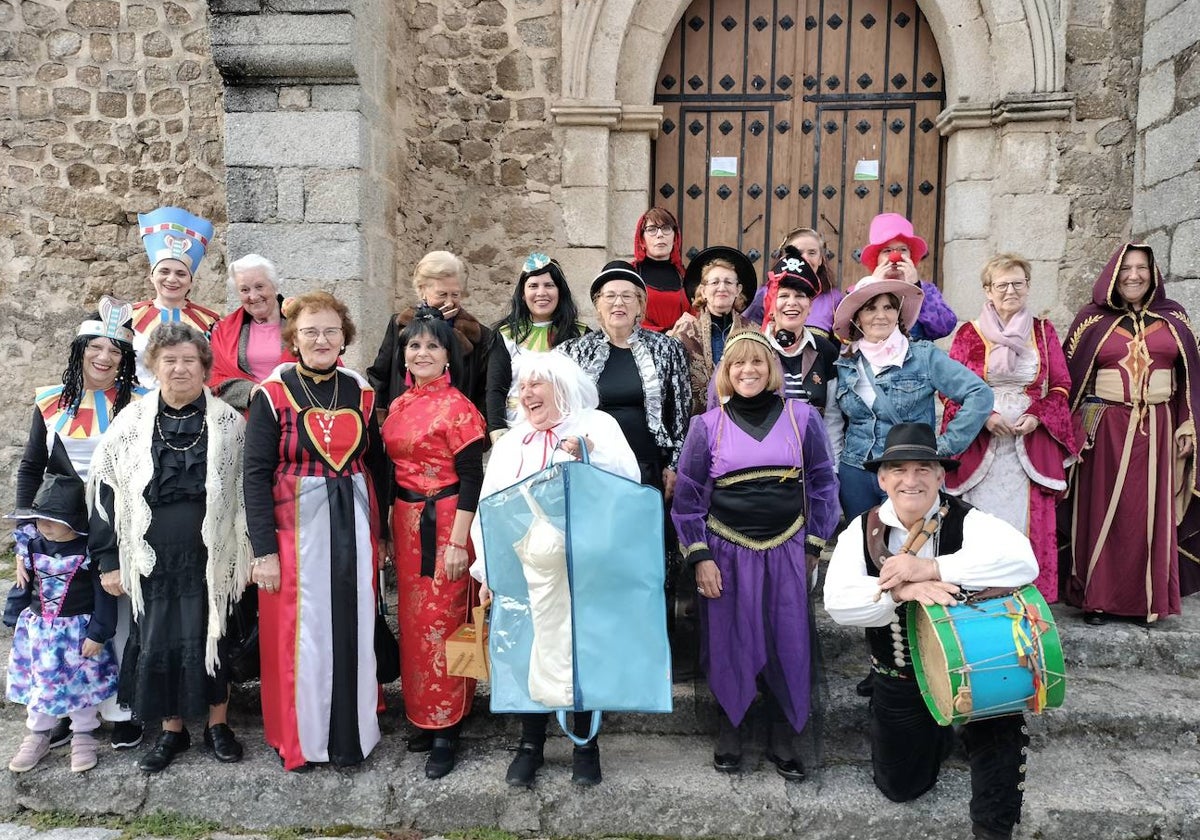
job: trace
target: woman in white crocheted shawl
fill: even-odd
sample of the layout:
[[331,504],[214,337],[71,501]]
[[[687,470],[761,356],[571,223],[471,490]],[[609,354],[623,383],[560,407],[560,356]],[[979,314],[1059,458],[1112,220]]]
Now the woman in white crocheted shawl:
[[229,681],[221,665],[227,614],[249,579],[251,554],[247,537],[241,482],[244,423],[240,413],[212,395],[204,384],[212,364],[211,349],[201,333],[187,324],[165,323],[151,335],[145,356],[161,387],[127,408],[112,423],[94,454],[89,482],[93,507],[88,547],[100,570],[102,587],[113,595],[129,593],[135,621],[121,667],[118,695],[144,724],[161,721],[162,731],[153,748],[138,763],[144,772],[159,772],[191,744],[183,719],[208,716],[203,740],[221,762],[239,761],[243,750],[225,720]]

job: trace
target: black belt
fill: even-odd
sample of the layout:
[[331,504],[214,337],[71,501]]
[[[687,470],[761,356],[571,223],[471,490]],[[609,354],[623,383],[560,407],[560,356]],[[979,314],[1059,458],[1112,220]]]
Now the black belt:
[[396,498],[411,503],[422,503],[419,525],[421,548],[421,563],[420,574],[425,577],[434,578],[436,559],[437,518],[436,505],[429,503],[458,494],[460,484],[456,482],[430,494],[419,493],[396,484]]

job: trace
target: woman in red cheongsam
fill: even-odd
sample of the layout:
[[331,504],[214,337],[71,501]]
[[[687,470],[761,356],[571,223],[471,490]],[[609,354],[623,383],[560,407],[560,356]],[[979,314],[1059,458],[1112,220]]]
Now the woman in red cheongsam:
[[468,616],[476,594],[467,571],[471,561],[469,533],[479,497],[486,425],[479,411],[453,384],[459,363],[453,332],[435,308],[422,306],[398,338],[404,353],[407,390],[393,401],[382,430],[386,450],[394,466],[395,484],[392,526],[399,597],[401,676],[406,714],[416,730],[408,741],[409,752],[430,752],[425,768],[428,779],[440,778],[453,770],[461,720],[470,712],[476,681],[447,675],[444,641]]

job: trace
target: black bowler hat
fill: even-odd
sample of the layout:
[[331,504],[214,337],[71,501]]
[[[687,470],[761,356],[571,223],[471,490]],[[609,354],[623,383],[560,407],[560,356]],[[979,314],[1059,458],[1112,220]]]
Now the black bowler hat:
[[87,534],[88,522],[84,484],[78,477],[58,474],[47,474],[30,507],[18,509],[4,518],[21,520],[44,519],[63,524],[80,534]]
[[937,453],[936,438],[932,427],[925,423],[901,423],[893,426],[888,433],[883,453],[876,459],[868,460],[863,463],[863,468],[876,473],[881,465],[888,463],[914,461],[936,461],[947,469],[956,469],[959,465],[959,460],[941,456]]
[[593,281],[590,287],[590,296],[594,299],[606,283],[617,280],[624,280],[632,283],[644,292],[646,291],[646,285],[644,280],[632,264],[622,260],[615,260],[607,263]]

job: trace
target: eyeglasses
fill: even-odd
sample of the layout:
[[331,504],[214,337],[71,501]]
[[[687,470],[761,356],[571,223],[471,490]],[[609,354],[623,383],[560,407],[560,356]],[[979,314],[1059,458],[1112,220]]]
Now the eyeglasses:
[[707,287],[734,287],[738,285],[737,280],[723,279],[718,279],[708,280],[703,284]]
[[653,225],[649,225],[643,228],[644,235],[652,237],[673,235],[675,230],[671,227],[664,227]]
[[634,303],[637,299],[636,293],[632,292],[618,293],[610,292],[606,292],[598,295],[598,300],[607,305],[611,305],[615,303],[629,304]]
[[1029,280],[1017,280],[990,284],[988,288],[1003,292],[1007,292],[1008,290],[1021,291],[1025,290],[1029,284]]
[[320,329],[311,327],[298,329],[297,332],[302,338],[308,341],[315,341],[318,337],[322,337],[331,342],[337,341],[344,331],[341,327],[335,327]]

